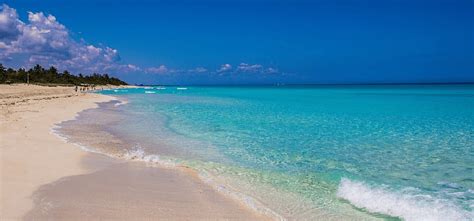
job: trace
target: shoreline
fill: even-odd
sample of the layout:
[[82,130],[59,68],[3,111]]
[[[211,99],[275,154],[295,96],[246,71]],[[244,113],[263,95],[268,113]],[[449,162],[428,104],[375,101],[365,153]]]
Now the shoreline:
[[[122,137],[99,128],[95,127],[89,123],[94,121],[94,124],[107,125],[115,121],[109,119],[110,111],[116,108],[129,102],[121,97],[114,97],[117,99],[107,102],[101,102],[97,108],[90,109],[79,113],[74,120],[58,123],[52,132],[66,142],[71,143],[86,151],[105,156],[115,160],[128,162],[134,164],[143,164],[151,168],[176,170],[190,176],[209,186],[217,192],[233,200],[259,215],[275,220],[287,220],[282,216],[257,199],[238,190],[227,183],[217,181],[217,177],[212,176],[208,171],[200,171],[196,168],[189,166],[168,158],[163,159],[161,154],[155,155],[156,154],[148,155],[141,148],[122,152],[134,144],[122,140]],[[107,109],[107,113],[104,113],[104,109]]]
[[[160,168],[151,170],[144,166],[122,161],[85,151],[74,144],[62,139],[54,133],[54,126],[60,122],[75,119],[80,111],[98,107],[98,103],[116,100],[114,97],[92,93],[74,93],[73,88],[63,87],[48,88],[32,85],[0,85],[2,93],[0,98],[2,126],[1,168],[2,174],[0,215],[5,219],[65,218],[72,219],[77,218],[85,211],[96,215],[89,217],[94,219],[107,218],[125,219],[130,218],[147,218],[151,217],[171,219],[209,218],[218,219],[268,219],[235,201],[216,191],[210,186],[202,181],[194,171],[170,170]],[[120,191],[122,204],[104,208],[90,202],[115,202],[116,198],[105,195],[98,197],[89,194],[101,192],[107,181],[101,178],[108,175],[116,181],[108,191],[111,196]],[[131,206],[130,202],[136,200],[144,201],[144,207],[125,210],[126,214],[120,211]],[[70,187],[82,189],[80,183],[88,184],[81,195],[70,194]],[[176,193],[166,200],[147,197],[142,193],[160,198],[161,194],[172,191]],[[71,199],[81,199],[90,196],[80,204],[70,204]],[[145,187],[149,190],[136,190],[132,193],[129,189],[133,187]],[[142,199],[136,199],[137,191],[142,194]],[[178,213],[188,212],[183,216]],[[172,181],[166,180],[161,176],[166,177]],[[161,208],[166,210],[157,213]],[[79,214],[77,208],[82,208]],[[126,180],[130,177],[136,178]]]

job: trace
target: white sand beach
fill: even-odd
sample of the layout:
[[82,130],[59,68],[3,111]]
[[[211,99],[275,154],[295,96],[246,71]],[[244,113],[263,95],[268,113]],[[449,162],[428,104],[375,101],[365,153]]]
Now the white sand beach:
[[103,219],[126,220],[162,219],[171,220],[207,219],[244,220],[267,219],[246,208],[243,204],[232,200],[220,194],[199,180],[193,173],[180,170],[156,168],[148,168],[144,165],[113,160],[101,155],[87,152],[73,144],[67,143],[51,132],[51,128],[58,122],[72,119],[82,110],[96,107],[98,102],[110,101],[114,97],[90,93],[76,93],[72,87],[47,87],[21,84],[19,85],[0,85],[1,126],[0,131],[0,181],[0,208],[1,220],[17,220],[21,219],[34,220],[77,220],[81,219],[96,220]]

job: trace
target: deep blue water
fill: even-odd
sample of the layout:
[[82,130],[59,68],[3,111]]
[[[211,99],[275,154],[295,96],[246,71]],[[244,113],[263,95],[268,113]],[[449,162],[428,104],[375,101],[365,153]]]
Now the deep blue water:
[[130,89],[108,90],[99,92],[128,100],[128,104],[119,107],[126,118],[111,129],[120,134],[134,144],[131,150],[138,149],[148,155],[158,156],[191,166],[240,192],[257,200],[270,209],[287,218],[298,219],[332,218],[337,219],[361,219],[397,217],[409,220],[474,220],[474,85],[398,85],[394,86],[321,86],[265,87],[189,87],[179,90],[175,87],[153,87]]

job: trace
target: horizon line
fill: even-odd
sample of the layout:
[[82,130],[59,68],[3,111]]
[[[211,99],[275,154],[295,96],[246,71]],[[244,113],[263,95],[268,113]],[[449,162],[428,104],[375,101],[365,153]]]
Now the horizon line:
[[401,85],[464,85],[474,85],[474,81],[470,82],[426,82],[418,83],[414,82],[408,83],[398,83],[400,82],[394,83],[267,83],[269,84],[261,83],[254,84],[250,83],[224,84],[131,84],[129,85],[142,86],[219,86],[223,87],[228,86],[236,86],[234,87],[243,86],[283,86],[281,87],[288,86],[380,86],[387,85],[385,86],[394,85],[392,86]]

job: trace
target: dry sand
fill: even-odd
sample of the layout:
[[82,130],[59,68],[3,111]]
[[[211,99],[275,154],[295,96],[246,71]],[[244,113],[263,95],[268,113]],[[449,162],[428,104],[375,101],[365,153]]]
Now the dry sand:
[[202,182],[195,176],[182,170],[159,168],[151,168],[139,163],[130,163],[112,159],[96,154],[86,152],[74,145],[65,142],[50,132],[52,126],[60,121],[72,119],[79,111],[97,106],[96,102],[105,102],[114,98],[96,94],[76,94],[72,87],[45,87],[29,85],[0,85],[0,200],[0,220],[17,220],[21,219],[34,220],[102,220],[106,219],[121,220],[198,220],[245,220],[268,219],[257,214],[238,203],[220,194]]

